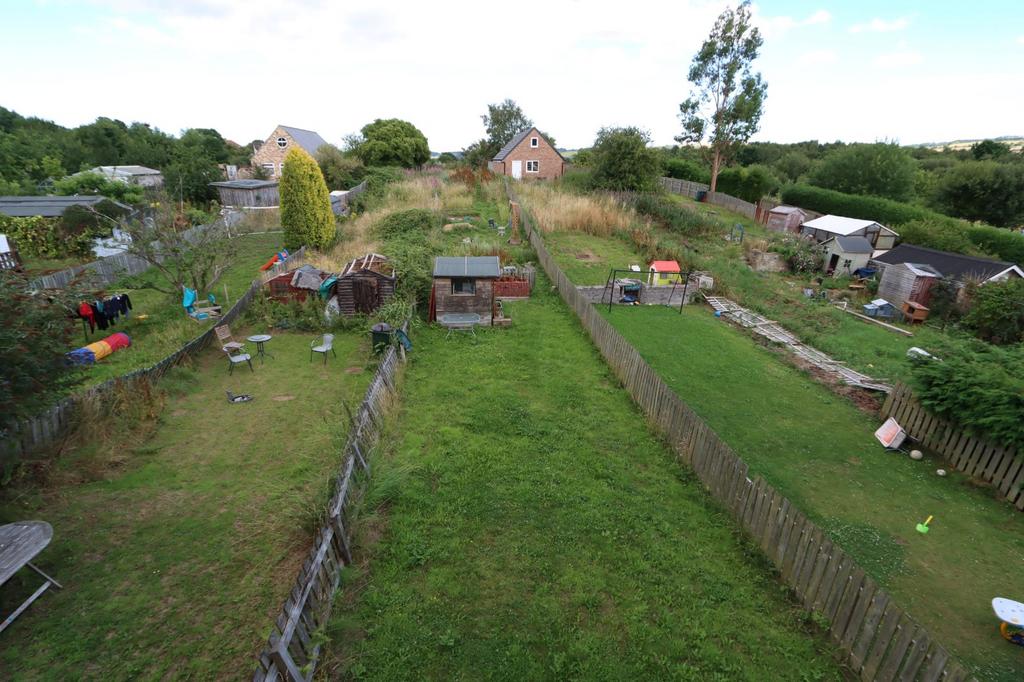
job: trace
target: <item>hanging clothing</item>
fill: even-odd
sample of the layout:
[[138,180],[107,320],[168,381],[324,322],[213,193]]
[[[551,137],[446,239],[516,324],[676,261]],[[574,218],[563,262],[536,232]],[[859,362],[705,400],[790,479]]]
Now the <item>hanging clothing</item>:
[[78,312],[78,316],[87,321],[91,332],[95,330],[97,324],[95,311],[91,305],[85,302],[79,304]]
[[96,325],[101,330],[106,330],[110,326],[108,318],[104,315],[101,301],[95,301],[90,306],[92,309]]

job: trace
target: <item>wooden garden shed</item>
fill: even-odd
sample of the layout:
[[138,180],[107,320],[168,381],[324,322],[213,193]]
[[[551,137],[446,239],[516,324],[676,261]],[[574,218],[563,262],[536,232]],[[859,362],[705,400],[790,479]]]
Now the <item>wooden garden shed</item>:
[[385,256],[373,252],[350,261],[336,278],[329,291],[336,297],[339,311],[346,316],[371,313],[391,299],[395,291],[396,278],[393,267]]
[[430,320],[438,319],[447,314],[463,314],[474,313],[480,316],[480,324],[489,326],[493,322],[495,306],[494,283],[502,275],[498,256],[464,256],[462,257],[436,257],[434,265],[430,312]]
[[901,263],[886,267],[880,279],[877,293],[879,297],[891,303],[898,309],[902,309],[904,302],[911,301],[926,307],[929,303],[931,287],[942,275],[931,266],[923,264]]
[[278,181],[251,179],[238,179],[210,183],[219,193],[220,203],[224,206],[243,208],[264,208],[280,206]]
[[800,208],[791,206],[781,205],[770,210],[768,216],[766,227],[770,230],[790,233],[799,234],[801,224],[807,220],[807,214]]
[[267,281],[266,285],[269,290],[269,297],[273,300],[282,302],[293,301],[304,301],[311,295],[315,296],[319,294],[320,288],[329,277],[330,273],[325,272],[312,265],[306,264],[293,271],[280,274]]

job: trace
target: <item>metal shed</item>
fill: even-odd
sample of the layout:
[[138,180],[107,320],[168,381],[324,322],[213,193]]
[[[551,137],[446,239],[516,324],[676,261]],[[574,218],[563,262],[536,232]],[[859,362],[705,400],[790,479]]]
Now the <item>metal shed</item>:
[[242,179],[209,183],[218,190],[221,205],[243,208],[266,208],[279,206],[279,195],[278,182],[270,180]]
[[801,224],[807,220],[807,214],[800,208],[791,206],[781,205],[770,210],[766,225],[767,229],[779,232],[783,232],[799,234]]
[[818,242],[824,242],[833,237],[842,236],[846,237],[859,236],[866,238],[876,250],[890,249],[894,246],[898,233],[874,221],[857,219],[831,215],[826,215],[801,224],[801,233],[812,237]]

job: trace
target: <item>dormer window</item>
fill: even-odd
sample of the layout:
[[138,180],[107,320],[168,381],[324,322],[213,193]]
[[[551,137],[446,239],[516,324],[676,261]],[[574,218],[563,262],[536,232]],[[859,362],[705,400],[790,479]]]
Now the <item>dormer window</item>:
[[277,138],[276,142],[278,147],[282,149],[286,147],[288,143],[287,139],[284,136]]
[[531,137],[530,144],[530,148],[535,148],[539,147],[539,138],[537,137]]

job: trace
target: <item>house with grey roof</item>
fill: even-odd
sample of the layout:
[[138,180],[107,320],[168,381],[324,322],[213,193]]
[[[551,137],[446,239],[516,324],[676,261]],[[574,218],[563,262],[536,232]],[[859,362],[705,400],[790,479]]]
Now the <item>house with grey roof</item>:
[[267,139],[253,155],[251,163],[253,168],[261,167],[267,174],[267,178],[280,179],[285,157],[292,148],[298,147],[313,156],[321,146],[328,144],[317,132],[288,126],[278,125]]
[[495,174],[510,176],[515,179],[553,179],[561,176],[565,169],[565,159],[535,126],[520,132],[504,145],[488,164],[488,168]]

